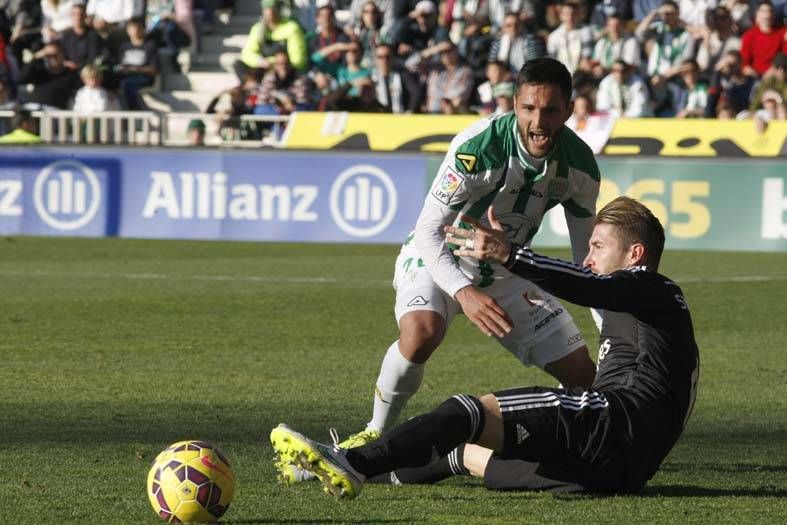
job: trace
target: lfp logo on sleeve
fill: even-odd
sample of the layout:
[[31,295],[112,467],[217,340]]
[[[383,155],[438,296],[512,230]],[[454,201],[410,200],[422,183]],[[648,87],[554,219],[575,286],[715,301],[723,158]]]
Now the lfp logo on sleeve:
[[452,198],[459,189],[464,181],[464,177],[454,171],[449,167],[446,168],[438,182],[434,185],[432,193],[439,201],[447,205],[450,204]]

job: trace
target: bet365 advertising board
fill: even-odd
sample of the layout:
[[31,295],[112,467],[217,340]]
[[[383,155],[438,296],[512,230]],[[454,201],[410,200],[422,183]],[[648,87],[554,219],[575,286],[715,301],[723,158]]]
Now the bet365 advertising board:
[[[144,238],[311,242],[400,243],[413,226],[441,158],[435,155],[310,152],[97,148],[93,147],[3,148],[0,157],[0,235],[114,236]],[[763,251],[787,251],[787,167],[782,159],[675,159],[640,157],[600,157],[602,176],[600,205],[622,193],[643,200],[664,222],[670,248]],[[568,235],[560,206],[545,218],[535,243],[541,246],[568,246]]]

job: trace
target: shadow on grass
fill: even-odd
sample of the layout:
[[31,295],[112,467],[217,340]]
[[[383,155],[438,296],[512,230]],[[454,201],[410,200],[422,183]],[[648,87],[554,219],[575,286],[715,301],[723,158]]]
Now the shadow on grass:
[[[224,525],[253,525],[257,524],[262,525],[268,524],[272,525],[277,524],[291,524],[295,525],[301,523],[305,524],[312,523],[348,523],[362,525],[369,523],[369,519],[352,521],[342,520],[317,520],[313,519],[307,520],[285,519],[275,520],[262,518],[258,519],[253,519],[219,521]],[[410,520],[381,520],[375,519],[373,523],[417,523]]]
[[669,464],[663,465],[660,470],[673,472],[674,471],[680,471],[703,470],[716,472],[737,473],[787,473],[787,465],[765,465],[749,463],[733,463],[729,464],[721,463],[699,463],[677,462],[670,462]]
[[756,488],[715,488],[681,484],[677,485],[649,486],[637,493],[629,494],[558,493],[554,494],[555,499],[567,501],[580,501],[590,499],[604,499],[614,497],[641,498],[683,498],[692,497],[705,498],[738,497],[763,498],[782,498],[787,497],[787,488],[782,488],[771,485],[767,485]]

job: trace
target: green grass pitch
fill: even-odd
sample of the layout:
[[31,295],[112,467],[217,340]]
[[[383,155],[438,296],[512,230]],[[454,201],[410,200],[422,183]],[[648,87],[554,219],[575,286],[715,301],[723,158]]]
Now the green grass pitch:
[[[563,497],[534,493],[492,493],[470,478],[456,478],[431,488],[367,486],[358,501],[335,503],[313,483],[291,488],[276,486],[267,436],[272,427],[282,421],[325,441],[332,425],[344,436],[363,427],[370,413],[372,389],[382,355],[396,336],[391,281],[396,246],[359,246],[13,238],[0,239],[0,523],[158,523],[145,496],[145,478],[151,459],[170,442],[198,437],[219,445],[232,460],[239,487],[224,523],[737,523],[786,523],[787,514],[787,254],[667,252],[662,271],[682,284],[693,312],[703,365],[698,400],[686,432],[642,495],[621,497]],[[538,369],[520,367],[510,355],[460,317],[427,367],[425,383],[408,408],[406,416],[427,410],[455,392],[482,394],[502,387],[555,383]],[[587,310],[569,307],[593,348],[598,340]]]

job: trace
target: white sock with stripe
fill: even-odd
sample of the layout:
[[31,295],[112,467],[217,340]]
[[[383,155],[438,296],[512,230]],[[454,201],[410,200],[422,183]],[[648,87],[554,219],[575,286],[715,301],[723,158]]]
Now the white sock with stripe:
[[367,428],[379,431],[384,431],[395,423],[401,411],[412,396],[418,391],[423,379],[425,364],[417,364],[406,359],[399,350],[397,339],[388,349],[382,363],[375,390],[372,420],[367,424]]

